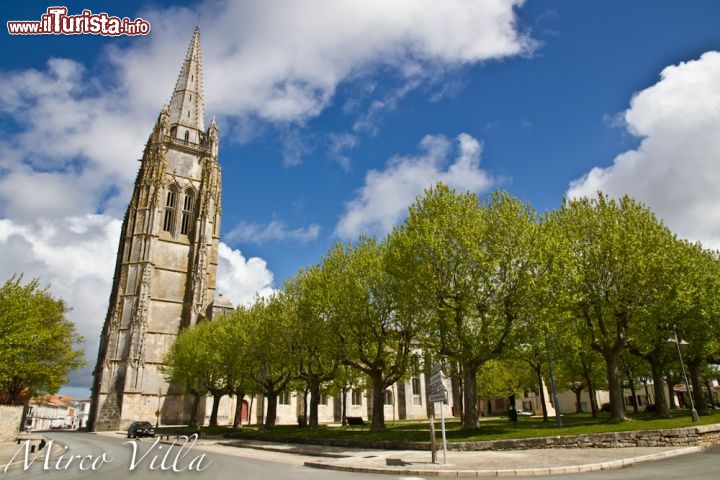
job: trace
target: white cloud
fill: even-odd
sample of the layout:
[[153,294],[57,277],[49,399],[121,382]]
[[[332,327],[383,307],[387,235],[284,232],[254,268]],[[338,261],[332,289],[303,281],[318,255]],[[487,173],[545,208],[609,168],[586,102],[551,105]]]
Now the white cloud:
[[243,242],[261,244],[271,241],[282,241],[289,240],[303,244],[310,242],[318,238],[320,231],[320,226],[316,224],[312,224],[305,228],[298,228],[291,231],[286,224],[277,220],[273,220],[268,225],[262,225],[254,223],[242,222],[233,228],[225,237],[228,242]]
[[349,133],[330,133],[327,138],[329,157],[339,163],[343,170],[349,171],[351,166],[351,161],[346,152],[355,148],[360,144],[357,136]]
[[[92,381],[91,372],[95,365],[100,335],[107,311],[112,282],[121,226],[121,221],[106,215],[85,215],[51,220],[41,219],[36,222],[23,224],[9,219],[0,219],[0,256],[3,260],[3,267],[0,273],[0,284],[4,282],[14,274],[23,274],[24,282],[38,277],[43,287],[49,285],[50,293],[59,298],[63,298],[72,309],[67,316],[76,326],[78,332],[87,339],[83,346],[88,366],[71,375],[69,386],[89,388]],[[273,278],[264,261],[257,258],[245,259],[238,250],[234,250],[220,243],[217,289],[236,304],[244,304],[253,299],[256,293],[265,295],[270,291]]]
[[423,151],[418,157],[399,156],[391,158],[383,171],[372,170],[367,173],[364,186],[358,190],[355,198],[346,204],[345,212],[336,227],[335,232],[341,239],[354,239],[363,233],[380,236],[386,233],[406,215],[407,209],[424,190],[441,181],[461,191],[483,192],[490,188],[492,181],[485,171],[480,169],[481,144],[473,137],[465,133],[458,135],[456,159],[448,166],[450,156],[453,152],[453,143],[445,137],[428,135],[421,141],[420,146]]
[[219,248],[218,268],[217,291],[236,305],[249,305],[258,296],[267,296],[273,293],[274,289],[272,288],[273,274],[267,268],[267,264],[263,259],[256,257],[246,259],[239,250],[235,250],[221,242]]
[[628,131],[642,139],[638,148],[623,153],[615,158],[612,166],[605,168],[596,167],[583,177],[571,183],[567,195],[571,197],[594,196],[599,189],[613,196],[630,195],[643,202],[655,211],[673,231],[686,238],[701,241],[708,248],[720,248],[720,205],[717,200],[717,193],[720,189],[720,97],[720,52],[706,52],[698,59],[665,68],[661,73],[659,82],[634,96],[629,109],[623,115]]

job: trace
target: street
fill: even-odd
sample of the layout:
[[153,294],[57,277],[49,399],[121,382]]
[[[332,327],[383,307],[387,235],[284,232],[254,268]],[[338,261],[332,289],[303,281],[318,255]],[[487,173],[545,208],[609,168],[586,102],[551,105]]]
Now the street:
[[[0,466],[0,475],[9,479],[81,479],[86,475],[96,478],[99,473],[103,480],[173,478],[203,478],[245,480],[265,479],[282,480],[309,479],[371,480],[408,479],[408,475],[373,475],[307,468],[303,466],[304,457],[291,454],[281,454],[217,445],[198,445],[182,440],[171,445],[150,438],[130,440],[121,435],[103,435],[69,432],[47,432],[46,437],[51,440],[48,444],[66,450],[62,455],[46,458],[45,450],[33,462],[34,454],[28,454],[26,467],[22,464],[3,473],[4,465]],[[717,479],[717,466],[720,461],[720,447],[700,453],[640,464],[622,469],[554,476],[566,480],[603,480],[631,478],[635,480],[682,477],[691,476],[694,480]],[[25,455],[20,444],[14,461],[24,461]]]

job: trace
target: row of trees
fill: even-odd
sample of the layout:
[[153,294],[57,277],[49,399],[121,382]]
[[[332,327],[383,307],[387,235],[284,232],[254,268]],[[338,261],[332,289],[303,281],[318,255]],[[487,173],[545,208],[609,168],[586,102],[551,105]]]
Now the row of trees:
[[720,362],[720,295],[720,265],[717,254],[676,238],[647,208],[627,196],[616,201],[599,193],[598,198],[569,200],[559,210],[540,216],[530,205],[499,191],[482,201],[472,193],[458,193],[440,183],[417,199],[406,219],[382,241],[362,236],[355,244],[333,246],[320,263],[298,272],[277,294],[213,322],[207,322],[181,334],[167,359],[169,380],[186,384],[190,392],[218,397],[224,394],[264,393],[268,401],[267,427],[273,425],[277,394],[289,389],[310,392],[310,426],[316,426],[320,391],[331,387],[344,392],[351,386],[365,385],[371,393],[372,431],[384,429],[383,396],[386,388],[406,376],[413,351],[422,350],[427,358],[443,358],[453,376],[455,404],[466,429],[478,428],[478,394],[506,394],[546,375],[547,346],[552,346],[562,383],[578,393],[604,386],[610,391],[612,418],[624,419],[623,382],[628,377],[632,386],[638,378],[652,378],[658,415],[669,416],[663,383],[678,371],[676,351],[666,341],[677,331],[689,344],[684,352],[698,406],[704,407],[701,379],[704,365]]

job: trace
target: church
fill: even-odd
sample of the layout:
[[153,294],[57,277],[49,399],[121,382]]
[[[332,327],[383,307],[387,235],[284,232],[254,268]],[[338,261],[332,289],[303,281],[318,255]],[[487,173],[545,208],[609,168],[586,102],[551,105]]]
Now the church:
[[196,26],[169,104],[162,108],[145,147],[130,203],[123,220],[108,310],[102,331],[92,390],[89,429],[97,431],[124,429],[130,422],[140,419],[156,419],[165,424],[183,424],[189,417],[190,401],[180,388],[165,381],[162,371],[163,359],[182,328],[191,327],[203,319],[213,317],[220,224],[221,194],[221,172],[218,160],[218,131],[214,120],[205,128],[200,39],[200,30]]

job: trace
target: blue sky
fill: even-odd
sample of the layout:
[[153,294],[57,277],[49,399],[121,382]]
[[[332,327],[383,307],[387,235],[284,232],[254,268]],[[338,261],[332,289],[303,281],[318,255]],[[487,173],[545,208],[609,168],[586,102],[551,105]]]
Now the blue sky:
[[[216,0],[203,2],[64,2],[71,15],[85,10],[148,20],[152,30],[148,36],[122,37],[0,34],[0,225],[0,281],[18,272],[40,278],[74,307],[70,315],[85,336],[88,361],[93,364],[107,304],[119,229],[146,138],[163,104],[169,100],[195,23],[201,27],[207,122],[214,115],[220,127],[223,192],[222,243],[219,288],[236,303],[247,302],[256,292],[267,293],[300,268],[317,262],[334,242],[355,240],[361,232],[382,236],[399,221],[414,197],[438,180],[483,195],[499,187],[545,211],[557,208],[565,196],[591,195],[600,188],[613,195],[631,194],[647,204],[679,235],[720,248],[720,207],[716,199],[720,181],[720,2],[655,0],[578,2],[570,0],[403,0],[291,1]],[[38,20],[51,4],[29,1],[4,6],[4,20]],[[81,392],[90,385],[88,369],[72,377],[70,392]]]

